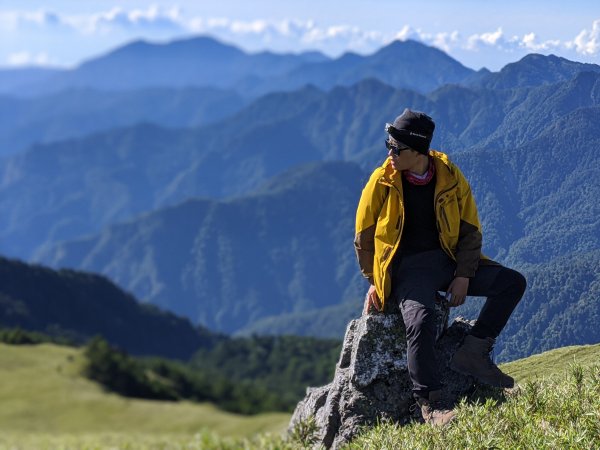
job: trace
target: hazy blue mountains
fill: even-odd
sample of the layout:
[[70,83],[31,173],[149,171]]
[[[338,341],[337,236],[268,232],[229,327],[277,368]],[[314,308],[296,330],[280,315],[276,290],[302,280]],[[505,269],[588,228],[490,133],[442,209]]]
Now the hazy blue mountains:
[[547,86],[504,90],[472,89],[455,85],[443,87],[425,96],[412,91],[398,90],[375,80],[366,80],[350,87],[338,87],[326,92],[310,87],[294,92],[270,94],[258,99],[233,116],[215,124],[192,129],[168,129],[147,124],[100,133],[83,138],[32,147],[25,153],[0,161],[0,205],[5,214],[0,218],[0,246],[5,254],[28,258],[43,243],[72,239],[80,235],[98,231],[108,224],[127,219],[137,214],[199,196],[217,198],[242,195],[254,189],[267,179],[298,164],[326,160],[348,160],[357,162],[366,170],[380,163],[385,154],[381,130],[375,124],[392,120],[405,105],[430,112],[439,123],[433,146],[451,153],[470,148],[509,149],[534,139],[557,120],[579,108],[598,105],[598,73],[582,72],[572,80]]
[[470,87],[484,87],[490,89],[505,89],[529,87],[571,80],[579,73],[589,71],[600,72],[600,66],[594,64],[574,62],[564,58],[553,55],[528,54],[519,61],[507,64],[498,72],[482,72],[465,82]]
[[431,91],[445,84],[463,82],[476,73],[455,60],[439,49],[411,40],[401,41],[397,40],[372,54],[364,56],[353,53],[346,53],[336,59],[304,64],[282,75],[244,86],[244,90],[256,93],[261,93],[277,90],[293,90],[309,83],[326,90],[336,86],[348,86],[370,77],[397,88],[402,88],[424,93]]
[[160,310],[152,305],[138,303],[132,295],[125,292],[104,277],[93,274],[68,270],[55,271],[45,267],[27,264],[17,261],[0,258],[0,323],[4,328],[19,327],[52,335],[66,337],[81,343],[98,334],[102,335],[110,342],[131,353],[139,355],[160,355],[173,358],[187,359],[201,347],[211,346],[219,338],[203,328],[194,326],[187,320]]
[[73,88],[40,97],[26,98],[0,96],[0,155],[12,154],[24,149],[34,143],[39,144],[79,137],[95,132],[147,122],[169,127],[190,127],[217,121],[240,110],[247,103],[241,96],[231,91],[215,88],[189,87],[187,88],[152,88],[123,91],[103,91],[86,88]]
[[[44,262],[102,272],[145,299],[219,329],[247,333],[290,333],[340,337],[349,319],[359,314],[363,285],[358,274],[352,244],[354,210],[366,174],[348,163],[331,162],[294,169],[265,185],[259,194],[226,202],[195,200],[108,229],[99,235],[59,245],[42,254]],[[600,273],[596,270],[600,240],[598,199],[600,188],[592,182],[600,177],[600,167],[589,163],[600,141],[596,124],[600,119],[600,107],[580,108],[547,127],[536,140],[510,150],[477,149],[456,153],[453,157],[471,182],[484,226],[485,253],[524,271],[529,281],[528,292],[497,347],[500,358],[509,359],[564,345],[599,341],[600,337],[594,320],[574,321],[576,317],[600,315],[600,298],[597,294]],[[473,318],[476,311],[471,302],[459,310]],[[542,330],[551,326],[552,334],[533,332],[524,339],[525,330]]]
[[521,356],[534,354],[551,349],[570,345],[600,343],[600,330],[597,325],[600,318],[600,252],[597,243],[588,250],[577,248],[574,252],[547,262],[523,267],[530,287],[523,302],[515,312],[514,316],[509,323],[502,338],[500,357],[505,360],[515,359]]
[[[596,326],[600,313],[600,272],[598,268],[600,253],[600,208],[596,200],[600,195],[600,165],[595,162],[595,153],[600,144],[600,135],[597,125],[600,121],[600,106],[579,108],[541,130],[537,138],[523,145],[500,151],[496,148],[470,150],[452,155],[470,181],[478,206],[484,229],[484,249],[488,255],[524,272],[528,280],[528,289],[524,298],[497,344],[497,356],[504,361],[558,347],[600,341],[600,329]],[[357,284],[356,301],[324,308],[263,318],[242,329],[242,333],[304,333],[323,336],[342,336],[348,319],[360,313],[361,287]],[[475,319],[480,303],[470,300],[456,312]]]
[[293,123],[258,126],[244,133],[230,133],[227,128],[214,127],[195,130],[170,130],[148,124],[104,133],[80,139],[33,147],[27,152],[4,160],[0,170],[2,181],[0,204],[12,212],[0,218],[2,233],[1,245],[5,254],[22,255],[32,251],[43,242],[61,240],[98,230],[113,222],[194,196],[220,197],[248,192],[270,177],[300,163],[321,160],[322,156],[306,138],[286,139],[296,133]]
[[327,92],[308,87],[293,93],[270,94],[255,101],[235,116],[213,125],[189,129],[170,129],[148,124],[102,132],[81,138],[34,146],[25,152],[0,161],[0,205],[6,213],[0,220],[0,246],[5,254],[27,257],[43,243],[64,240],[99,230],[106,225],[192,197],[201,196],[215,198],[241,195],[254,189],[271,177],[296,165],[312,161],[333,160],[381,161],[385,154],[381,140],[381,130],[373,128],[372,123],[383,123],[396,115],[398,104],[429,106],[428,99],[411,91],[397,90],[374,80],[368,80],[348,88],[339,87]]
[[[48,145],[40,145],[0,163],[1,247],[27,257],[44,245],[39,255],[44,261],[103,272],[140,297],[222,330],[249,332],[286,332],[340,335],[348,318],[360,311],[362,287],[352,249],[353,215],[365,174],[385,157],[382,126],[407,106],[430,112],[438,124],[433,147],[448,151],[471,182],[485,227],[484,249],[489,255],[525,271],[530,281],[528,293],[498,347],[503,359],[539,351],[558,342],[577,344],[600,339],[594,321],[581,321],[582,317],[596,317],[600,308],[597,294],[598,206],[598,140],[600,74],[588,66],[564,63],[563,75],[513,77],[497,88],[447,85],[426,94],[397,88],[373,79],[324,91],[314,86],[262,96],[231,117],[209,126],[175,130],[144,124]],[[331,186],[304,195],[312,175],[297,165],[314,162],[313,170],[325,161],[348,161],[356,163],[352,186],[328,176]],[[536,74],[557,63],[552,57],[535,57],[520,60],[511,71]],[[326,193],[336,192],[345,215],[326,216],[324,212],[340,208]],[[275,175],[277,182],[257,193],[256,188]],[[533,333],[524,341],[523,328]],[[496,74],[478,73],[479,79]],[[333,239],[334,223],[339,237]],[[323,266],[313,262],[323,257]]]
[[233,46],[222,43],[210,37],[201,36],[164,43],[152,43],[142,40],[132,42],[107,53],[84,62],[74,69],[60,72],[39,82],[31,84],[15,93],[22,95],[37,95],[77,87],[93,88],[103,90],[128,90],[153,87],[186,87],[195,86],[230,87],[244,79],[273,76],[287,72],[304,63],[323,61],[329,58],[318,52],[309,52],[298,54],[279,54],[268,52],[249,54]]
[[505,109],[505,117],[501,124],[482,142],[484,146],[492,148],[508,148],[520,145],[535,139],[543,133],[559,119],[578,109],[596,106],[600,104],[600,72],[580,72],[571,80],[543,86],[533,89],[517,89],[516,96],[520,101],[509,103],[511,107]]
[[438,49],[413,40],[395,41],[370,55],[346,53],[333,60],[315,51],[296,54],[279,54],[268,52],[248,53],[208,37],[195,37],[161,44],[136,41],[84,62],[74,69],[57,71],[50,76],[45,75],[30,76],[20,83],[15,83],[7,73],[3,92],[21,96],[33,96],[75,88],[91,88],[101,90],[133,90],[152,87],[184,87],[197,86],[235,89],[241,96],[252,97],[275,91],[298,89],[308,84],[324,89],[342,85],[348,86],[368,78],[375,78],[394,87],[408,89],[423,93],[431,91],[446,84],[468,82],[477,74]]
[[297,167],[273,179],[252,195],[228,201],[193,200],[143,216],[134,221],[109,227],[99,235],[67,243],[53,248],[41,255],[44,260],[58,266],[78,267],[104,273],[139,297],[220,331],[233,332],[263,317],[287,313],[296,313],[338,304],[349,297],[353,299],[361,278],[356,269],[352,244],[355,207],[366,175],[354,163],[330,162]]
[[0,69],[0,94],[12,94],[18,92],[22,92],[26,86],[37,83],[40,83],[63,71],[60,69],[56,69],[32,67],[28,67],[24,68]]

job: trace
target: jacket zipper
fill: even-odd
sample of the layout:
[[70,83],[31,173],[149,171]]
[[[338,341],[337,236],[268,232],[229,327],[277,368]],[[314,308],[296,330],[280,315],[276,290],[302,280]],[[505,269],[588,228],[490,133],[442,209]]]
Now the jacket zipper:
[[450,227],[448,219],[443,206],[440,206],[441,210],[442,216],[446,225],[448,232],[450,232]]
[[[436,213],[436,225],[438,230],[440,243],[444,251],[453,259],[455,259],[451,252],[445,245],[443,241],[441,236],[442,236],[438,218],[438,216]],[[445,190],[440,192],[435,198],[434,203],[434,211],[437,211],[438,205],[438,201],[443,194],[450,191],[455,188],[459,184],[457,182],[449,188]],[[440,204],[439,208],[442,209],[442,214],[444,218],[449,231],[449,225],[448,220],[443,209]]]
[[[398,235],[395,243],[393,247],[391,247],[389,251],[386,252],[383,259],[386,263],[387,262],[387,258],[393,249],[396,248],[399,242],[401,234],[402,233],[398,232]],[[396,229],[399,230],[401,218],[399,215],[398,220],[396,225]],[[400,198],[400,192],[398,188],[394,185],[390,185],[396,190]],[[386,269],[387,271],[387,266]]]

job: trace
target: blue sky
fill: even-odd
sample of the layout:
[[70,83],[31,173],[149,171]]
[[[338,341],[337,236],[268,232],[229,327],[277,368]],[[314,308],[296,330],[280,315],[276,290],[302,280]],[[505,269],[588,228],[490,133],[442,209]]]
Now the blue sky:
[[0,1],[0,66],[49,65],[69,67],[135,39],[142,38],[159,42],[201,34],[208,34],[249,51],[268,49],[276,51],[295,51],[318,49],[334,57],[346,51],[370,53],[395,39],[415,39],[440,48],[469,67],[477,69],[484,66],[496,70],[528,53],[556,54],[577,61],[600,63],[600,2],[591,0],[559,1],[554,0],[521,2],[510,0],[496,2],[483,0],[410,2],[385,0],[369,1],[348,0],[342,1],[313,0],[293,1],[256,0],[180,1],[99,1],[95,0],[42,2],[37,0]]

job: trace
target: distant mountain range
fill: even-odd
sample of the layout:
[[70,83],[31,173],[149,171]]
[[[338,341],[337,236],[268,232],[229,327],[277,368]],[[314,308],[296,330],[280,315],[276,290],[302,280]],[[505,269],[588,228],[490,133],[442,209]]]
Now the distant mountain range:
[[9,94],[24,93],[24,91],[28,85],[42,83],[63,71],[60,69],[56,69],[32,67],[27,68],[0,69],[0,94]]
[[184,127],[214,122],[237,111],[251,99],[275,91],[290,91],[310,85],[323,89],[330,89],[337,85],[352,85],[366,78],[374,78],[392,86],[426,92],[448,83],[458,83],[473,76],[473,72],[439,50],[414,41],[394,42],[374,54],[366,56],[346,54],[334,60],[315,52],[297,54],[249,53],[207,37],[197,37],[163,44],[136,41],[89,60],[72,70],[30,69],[0,70],[0,105],[0,156],[15,153],[34,143],[41,143],[82,136],[93,132],[145,122],[168,127]]
[[268,52],[248,53],[232,45],[226,44],[208,36],[199,36],[163,43],[153,43],[142,40],[135,41],[98,56],[89,59],[73,69],[0,69],[0,93],[28,97],[75,89],[89,89],[107,91],[117,91],[162,88],[214,87],[230,89],[247,98],[253,98],[270,92],[295,90],[309,84],[324,89],[355,84],[365,79],[373,78],[391,86],[426,93],[448,84],[461,84],[471,87],[498,89],[535,86],[569,80],[582,71],[597,71],[599,66],[570,61],[560,57],[531,54],[516,63],[509,64],[497,73],[484,69],[477,72],[464,66],[439,49],[411,40],[393,42],[370,55],[347,53],[332,59],[318,52],[307,52],[296,54],[280,54]]
[[212,346],[220,338],[201,327],[195,327],[187,320],[147,304],[139,304],[131,294],[126,293],[103,276],[69,270],[54,271],[46,267],[30,265],[17,261],[0,258],[0,325],[4,328],[18,327],[57,336],[63,336],[81,343],[98,334],[120,348],[137,355],[157,355],[188,360],[199,348]]
[[189,200],[179,205],[155,212],[128,223],[107,228],[102,234],[57,246],[40,255],[41,259],[55,266],[78,267],[103,273],[141,298],[217,330],[232,333],[263,317],[287,313],[294,313],[338,304],[356,291],[351,287],[362,284],[354,264],[353,235],[353,214],[365,175],[354,163],[330,162],[297,167],[266,184],[256,194],[229,201]]
[[249,54],[235,47],[205,36],[201,36],[164,43],[152,43],[142,40],[132,42],[100,56],[89,59],[73,69],[60,71],[49,77],[44,77],[25,86],[21,84],[11,93],[22,96],[40,95],[72,88],[91,88],[103,90],[126,90],[157,87],[189,87],[194,86],[229,87],[245,79],[256,77],[266,77],[284,73],[304,63],[318,62],[329,58],[319,52],[308,52],[297,54],[279,54],[268,52]]
[[398,105],[428,111],[439,123],[432,146],[452,153],[471,148],[510,149],[535,139],[558,120],[579,108],[598,105],[599,73],[583,72],[572,80],[538,87],[507,90],[471,89],[459,86],[446,86],[426,96],[410,91],[394,89],[374,80],[367,80],[350,87],[338,87],[326,93],[311,87],[292,93],[269,94],[256,100],[234,116],[208,126],[189,129],[166,129],[148,124],[104,132],[78,139],[33,147],[26,152],[0,161],[0,206],[5,213],[0,218],[0,250],[8,255],[28,258],[42,245],[100,231],[104,226],[195,197],[224,198],[248,193],[270,178],[297,165],[313,161],[334,160],[355,161],[366,171],[380,163],[385,156],[379,125],[391,120],[400,112]]
[[352,53],[346,53],[334,60],[307,63],[281,75],[242,84],[244,91],[260,94],[276,90],[294,90],[308,84],[324,89],[330,89],[336,86],[349,86],[362,80],[372,78],[394,87],[412,90],[422,93],[426,93],[446,84],[460,83],[471,78],[476,73],[471,69],[467,68],[439,49],[411,40],[395,41],[370,55],[364,56]]
[[247,102],[238,94],[232,91],[215,88],[190,87],[186,88],[151,88],[126,91],[103,91],[87,88],[70,88],[59,92],[32,98],[23,98],[0,95],[0,156],[18,153],[34,144],[39,144],[81,137],[96,132],[145,123],[153,123],[168,127],[188,127],[215,122],[240,110]]
[[[318,52],[309,52],[297,54],[248,53],[209,37],[202,36],[160,44],[138,41],[120,47],[104,55],[90,59],[72,70],[58,71],[54,74],[44,73],[33,73],[28,77],[29,83],[15,83],[10,71],[3,73],[8,85],[0,91],[22,96],[36,96],[74,88],[87,88],[118,91],[162,87],[178,88],[196,86],[234,89],[244,97],[254,97],[273,91],[298,89],[310,83],[324,90],[339,85],[352,85],[366,78],[374,78],[398,88],[412,89],[421,92],[428,92],[448,83],[459,83],[473,76],[474,71],[465,67],[440,50],[415,41],[395,41],[371,55],[364,56],[347,53],[333,60]],[[0,71],[0,81],[4,78]]]
[[[528,279],[528,288],[525,296],[496,345],[496,356],[505,361],[566,345],[600,342],[600,331],[596,325],[600,312],[600,222],[600,207],[595,200],[600,197],[600,168],[595,159],[595,151],[600,145],[600,135],[597,125],[600,121],[600,107],[580,108],[543,130],[538,137],[525,145],[501,151],[495,148],[471,150],[454,154],[453,158],[469,179],[478,203],[484,231],[484,250],[505,264],[523,271]],[[268,317],[253,322],[239,332],[243,334],[286,333],[322,336],[341,336],[349,319],[361,313],[361,287],[357,285],[355,300],[326,308]],[[455,313],[476,319],[482,302],[470,300]]]
[[556,83],[570,80],[582,72],[600,72],[600,65],[576,62],[552,55],[529,54],[517,62],[508,64],[498,72],[481,71],[465,83],[472,87],[484,87],[488,89],[511,89],[517,87],[529,87]]
[[208,37],[197,37],[163,44],[137,41],[90,60],[71,70],[45,69],[24,69],[0,70],[0,92],[8,95],[0,98],[0,156],[15,153],[34,143],[41,143],[76,137],[98,131],[146,122],[169,127],[184,127],[212,122],[235,113],[251,100],[261,95],[277,91],[292,91],[311,85],[323,90],[352,85],[371,78],[394,87],[425,93],[450,84],[461,84],[471,88],[504,89],[535,86],[569,80],[582,71],[599,71],[599,66],[574,62],[554,56],[529,55],[495,73],[482,69],[478,73],[466,68],[438,49],[413,41],[395,41],[371,55],[364,56],[348,53],[334,60],[315,52],[296,55],[264,53],[251,54]]
[[308,52],[296,54],[278,54],[269,52],[249,53],[206,36],[202,36],[158,44],[141,40],[125,45],[103,55],[90,59],[71,70],[18,72],[25,79],[17,83],[17,73],[10,70],[0,71],[0,82],[6,80],[0,91],[20,96],[36,96],[74,88],[89,88],[99,90],[132,90],[161,87],[178,88],[196,86],[234,89],[244,97],[254,97],[270,92],[284,90],[295,90],[309,84],[325,89],[340,85],[352,85],[366,78],[374,78],[398,88],[427,92],[448,83],[458,83],[472,79],[475,73],[440,50],[412,40],[395,41],[371,55],[364,56],[347,53],[333,60],[318,52]]
[[[192,201],[142,217],[135,221],[108,229],[102,234],[48,248],[38,256],[51,265],[80,267],[106,274],[141,297],[219,330],[244,334],[279,331],[326,336],[340,336],[349,318],[359,313],[361,293],[364,287],[357,272],[352,248],[353,216],[359,193],[367,174],[347,163],[330,162],[295,168],[273,180],[255,195],[224,203]],[[544,314],[544,320],[537,315],[548,294],[539,287],[553,284],[557,261],[581,254],[581,263],[593,267],[584,250],[600,248],[600,209],[594,200],[600,196],[600,188],[588,180],[600,179],[600,167],[588,164],[600,142],[600,134],[595,124],[600,122],[600,106],[577,109],[542,131],[536,139],[512,149],[473,149],[452,155],[472,184],[484,226],[485,252],[511,266],[530,270],[540,281],[529,287],[526,302],[534,312],[518,324],[555,319]],[[569,293],[577,298],[589,298],[591,293],[586,284],[569,284]],[[529,350],[546,350],[544,339],[530,343]],[[527,355],[512,348],[503,355]],[[588,325],[582,334],[596,335]],[[305,264],[316,257],[320,264]],[[301,242],[311,242],[307,249]],[[567,295],[558,289],[556,295]],[[565,298],[565,309],[571,302]]]
[[[31,95],[63,88],[72,89],[23,101],[9,97],[2,113],[13,126],[0,127],[0,139],[27,142],[26,129],[41,139],[66,139],[32,146],[0,161],[0,253],[103,273],[143,299],[220,330],[239,334],[277,332],[339,336],[347,319],[358,313],[365,286],[359,275],[352,249],[354,213],[360,190],[371,170],[385,159],[383,126],[407,107],[427,111],[438,123],[432,146],[450,154],[471,182],[484,226],[484,252],[527,273],[530,280],[528,293],[497,347],[503,359],[522,356],[563,343],[579,344],[599,337],[592,323],[582,319],[599,315],[596,266],[600,239],[598,199],[600,168],[594,152],[600,145],[600,66],[577,63],[553,56],[530,55],[496,72],[468,70],[438,50],[411,41],[395,42],[368,57],[348,54],[334,60],[318,55],[249,55],[204,37],[162,45],[135,43],[91,61],[68,73],[55,74],[28,88]],[[210,84],[196,72],[213,70],[224,89],[182,88],[185,79]],[[140,85],[137,66],[152,71],[159,60],[179,68],[176,78],[159,71]],[[51,98],[63,99],[54,114]],[[172,84],[156,89],[161,77]],[[11,108],[21,108],[18,117],[10,117]],[[94,98],[101,108],[92,108],[87,100]],[[185,68],[174,63],[188,58]],[[93,89],[107,89],[105,97]],[[240,70],[230,69],[236,60]],[[78,101],[72,94],[84,92]]]
[[440,50],[415,41],[396,41],[370,55],[363,56],[350,53],[331,59],[316,52],[297,54],[249,53],[205,36],[159,44],[136,41],[89,60],[70,70],[28,68],[0,70],[0,98],[0,156],[15,153],[34,143],[41,143],[82,136],[93,132],[145,122],[168,127],[185,127],[213,122],[237,112],[245,104],[261,95],[277,91],[292,91],[311,85],[323,90],[352,85],[371,78],[393,87],[427,93],[450,84],[497,90],[536,86],[569,80],[582,71],[598,71],[600,66],[574,62],[554,56],[529,55],[495,73],[485,69],[476,72],[463,66]]

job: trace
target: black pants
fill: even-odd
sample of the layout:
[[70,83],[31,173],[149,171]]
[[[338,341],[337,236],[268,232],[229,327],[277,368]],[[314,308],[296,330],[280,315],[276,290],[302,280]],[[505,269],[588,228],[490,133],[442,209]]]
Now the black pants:
[[[435,354],[435,319],[434,308],[436,291],[446,291],[453,278],[457,264],[440,249],[411,255],[403,255],[394,263],[392,271],[392,299],[398,301],[406,329],[408,367],[415,394],[426,398],[429,392],[441,388]],[[472,330],[472,334],[478,337],[489,337],[496,338],[501,332],[524,293],[526,285],[525,278],[518,272],[502,266],[487,266],[481,265],[469,283],[468,296],[485,296],[487,299]]]

